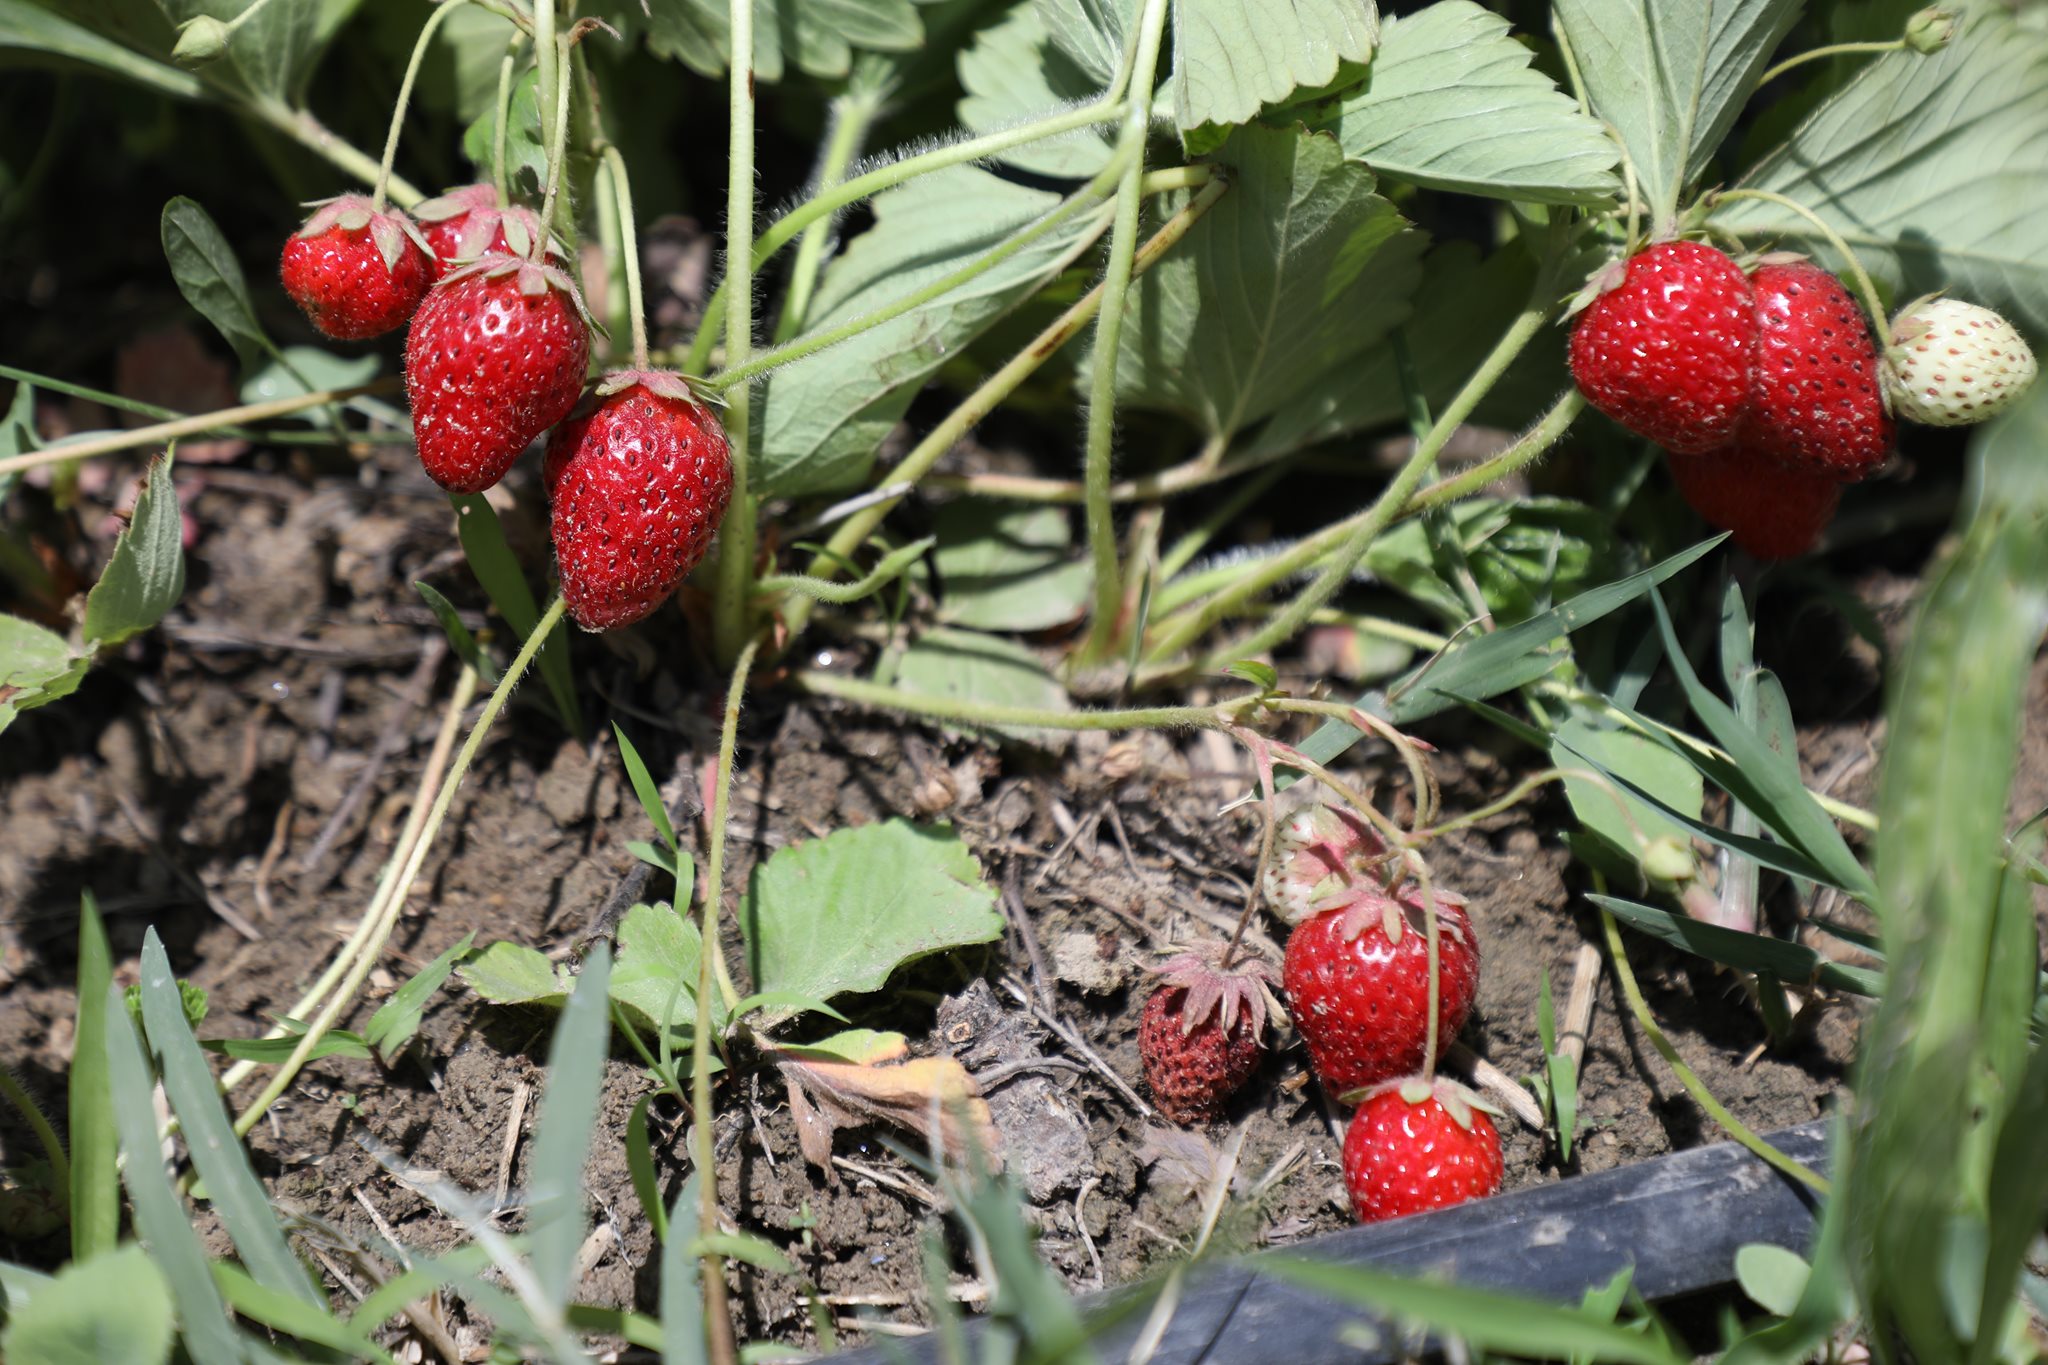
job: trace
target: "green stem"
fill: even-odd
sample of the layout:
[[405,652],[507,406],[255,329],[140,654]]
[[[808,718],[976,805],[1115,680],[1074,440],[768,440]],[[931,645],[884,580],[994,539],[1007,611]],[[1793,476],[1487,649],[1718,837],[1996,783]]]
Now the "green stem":
[[634,369],[644,371],[650,368],[650,363],[634,212],[625,163],[617,148],[607,143],[603,151],[603,161],[610,174],[615,193],[623,260],[626,274],[626,291],[630,322]]
[[498,206],[501,210],[509,205],[508,140],[511,96],[518,56],[526,36],[523,32],[515,32],[501,61],[495,98],[492,164],[492,180]]
[[[539,220],[540,228],[529,248],[529,260],[544,262],[550,236],[554,230],[554,215],[561,188],[566,179],[566,149],[571,84],[567,70],[569,48],[556,42],[544,48],[536,36],[536,59],[542,74],[553,69],[556,77],[553,106],[554,115],[552,133],[548,143],[548,181]],[[552,0],[542,0],[535,13],[552,15]]]
[[1842,257],[1856,282],[1872,322],[1880,337],[1888,334],[1887,318],[1881,298],[1859,257],[1833,227],[1806,206],[1787,196],[1771,191],[1756,189],[1737,189],[1719,192],[1715,197],[1719,203],[1748,200],[1772,203],[1793,211],[1813,226]]
[[[721,726],[719,764],[709,818],[707,884],[700,920],[700,953],[695,1034],[692,1040],[692,1076],[693,1162],[699,1175],[699,1223],[709,1232],[719,1227],[710,1066],[711,1059],[713,970],[729,1013],[739,1000],[727,974],[720,937],[722,917],[725,844],[738,714],[760,637],[749,639],[738,653],[729,687]],[[726,1306],[723,1261],[715,1251],[703,1255],[704,1290],[713,1359],[729,1363],[735,1357],[732,1324]],[[734,17],[734,72],[745,72],[750,62],[750,35]],[[752,0],[734,0],[734,10],[750,5]]]
[[[1075,111],[940,148],[888,164],[825,190],[779,219],[754,242],[749,271],[760,269],[777,251],[811,225],[860,200],[924,174],[988,158],[1021,145],[1111,121],[1123,111],[1116,102],[1098,102]],[[728,303],[728,284],[735,266],[728,246],[727,279],[721,281],[708,301],[684,368],[690,374],[703,374]]]
[[236,1120],[235,1131],[244,1136],[273,1102],[288,1089],[316,1045],[354,998],[357,990],[377,961],[451,805],[456,792],[490,728],[551,631],[561,621],[566,605],[557,595],[492,692],[448,772],[384,908],[379,925],[327,1004],[308,1026],[288,1060],[278,1069],[262,1092]]
[[92,439],[57,445],[0,460],[0,475],[38,466],[61,463],[217,431],[242,424],[287,415],[368,394],[391,392],[401,387],[402,380],[392,377],[359,386],[304,394],[197,415]]
[[[719,289],[728,299],[725,321],[725,364],[734,369],[745,365],[751,357],[753,318],[753,278],[758,251],[748,249],[753,240],[755,177],[752,0],[730,0],[729,145],[724,279]],[[729,392],[724,422],[734,480],[728,510],[720,534],[713,604],[713,655],[724,664],[736,661],[751,637],[756,513],[750,493],[750,388],[743,384]],[[709,305],[698,338],[710,331]],[[700,364],[685,366],[689,373],[702,373]]]
[[1619,930],[1612,914],[1603,908],[1599,912],[1614,968],[1631,1011],[1654,1047],[1676,1074],[1681,1084],[1717,1124],[1735,1140],[1772,1167],[1804,1183],[1824,1196],[1830,1192],[1830,1182],[1769,1144],[1722,1106],[1681,1058],[1651,1014],[1630,967]]
[[1791,70],[1810,62],[1842,56],[1870,54],[1874,55],[1902,51],[1908,46],[1902,38],[1886,41],[1853,42],[1820,47],[1794,56],[1768,69],[1757,82],[1758,86],[1766,85]]
[[[1451,403],[1368,512],[1346,536],[1310,586],[1266,626],[1227,646],[1228,658],[1254,656],[1291,637],[1343,585],[1381,532],[1395,520],[1444,446],[1525,347],[1541,331],[1552,311],[1553,276],[1558,253],[1552,252],[1540,272],[1529,303]],[[1281,567],[1290,556],[1282,556],[1191,612],[1175,624],[1146,655],[1147,662],[1157,663],[1178,654],[1229,610],[1294,571],[1294,566]]]
[[[932,465],[1086,325],[1100,305],[1104,290],[1099,283],[979,386],[913,448],[903,460],[880,476],[886,483],[915,485],[929,473]],[[900,494],[862,509],[843,522],[822,552],[814,556],[807,571],[811,576],[833,577],[904,496]],[[1228,182],[1220,177],[1211,180],[1144,245],[1133,267],[1140,274],[1170,250],[1228,189]],[[801,632],[812,608],[811,599],[799,597],[788,602],[783,616],[791,637]]]
[[1495,455],[1415,492],[1404,511],[1406,516],[1459,500],[1532,464],[1556,443],[1586,406],[1582,396],[1574,387],[1561,396],[1535,427]]
[[[418,73],[428,47],[443,21],[460,7],[464,0],[444,0],[426,20],[413,47],[396,99],[372,196],[372,211],[381,212],[386,204],[389,182],[404,119]],[[253,5],[237,22],[259,7]],[[258,0],[258,6],[266,0]]]
[[1127,104],[1117,150],[1124,161],[1104,281],[1104,300],[1096,325],[1087,416],[1084,474],[1086,488],[1085,519],[1094,579],[1093,620],[1082,658],[1099,658],[1113,645],[1118,631],[1123,598],[1121,570],[1110,491],[1113,448],[1118,350],[1138,238],[1145,141],[1149,129],[1155,71],[1167,13],[1166,0],[1147,0],[1139,22]]
[[[558,102],[557,85],[564,83],[556,46],[557,18],[555,11],[557,0],[533,0],[533,38],[537,78],[536,101],[542,147],[553,149],[555,141],[556,124],[567,120],[560,119],[550,122]],[[543,237],[553,230],[552,219],[545,211],[540,219]],[[559,163],[551,150],[549,164],[551,182]]]
[[[1158,582],[1165,584],[1178,574],[1226,527],[1233,524],[1251,505],[1274,485],[1285,471],[1277,465],[1265,468],[1208,511],[1197,524],[1179,537],[1161,558],[1157,567]],[[1158,608],[1158,598],[1155,592],[1154,609]]]
[[[240,111],[307,147],[361,183],[373,184],[383,172],[379,162],[335,134],[307,110],[293,108],[274,99],[232,101]],[[386,188],[389,199],[408,209],[428,196],[393,171],[389,176]]]
[[1063,225],[1100,200],[1085,189],[1074,194],[1033,223],[959,269],[872,312],[867,312],[835,327],[796,338],[737,365],[728,365],[708,382],[718,392],[809,356],[888,322],[972,281]]
[[230,36],[251,19],[272,0],[254,0],[251,4],[224,25]]
[[42,1147],[50,1167],[50,1180],[67,1220],[70,1216],[71,1177],[69,1160],[64,1146],[49,1119],[8,1067],[0,1066],[0,1096],[12,1104],[28,1124]]
[[[816,192],[824,192],[839,183],[864,144],[882,105],[881,91],[858,85],[833,98],[830,107],[830,123],[817,174]],[[807,226],[802,235],[773,338],[778,345],[794,338],[803,325],[831,236],[830,219],[822,219]]]

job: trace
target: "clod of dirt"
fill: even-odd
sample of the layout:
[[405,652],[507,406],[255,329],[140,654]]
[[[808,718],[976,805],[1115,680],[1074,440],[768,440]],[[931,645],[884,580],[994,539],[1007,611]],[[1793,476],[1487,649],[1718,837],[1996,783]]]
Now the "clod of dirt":
[[1019,1179],[1032,1203],[1043,1204],[1095,1174],[1093,1149],[1082,1113],[1047,1072],[1021,1069],[1044,1060],[1045,1030],[1025,1011],[1005,1009],[985,980],[976,980],[960,993],[943,1001],[937,1010],[935,1039],[974,1073],[991,1077],[982,1087],[1012,1173]]
[[1090,993],[1106,994],[1122,988],[1130,977],[1130,964],[1117,938],[1086,932],[1075,931],[1057,935],[1049,945],[1053,974],[1061,981]]

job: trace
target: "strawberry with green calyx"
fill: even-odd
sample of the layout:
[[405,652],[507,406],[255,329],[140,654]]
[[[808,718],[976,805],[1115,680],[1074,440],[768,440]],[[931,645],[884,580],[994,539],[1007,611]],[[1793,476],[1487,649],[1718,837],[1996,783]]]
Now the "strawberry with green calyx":
[[1993,310],[1952,298],[1927,296],[1901,309],[1893,320],[1883,366],[1886,388],[1894,413],[1904,420],[1931,426],[1962,426],[1984,421],[2009,407],[2033,383],[2039,368],[2032,350],[2013,324]]
[[1433,1051],[1431,1047],[1429,914],[1421,885],[1410,882],[1391,893],[1370,879],[1359,879],[1329,897],[1333,904],[1294,929],[1286,944],[1283,983],[1291,1016],[1308,1050],[1313,1069],[1327,1091],[1337,1095],[1434,1066],[1462,1028],[1477,995],[1479,950],[1462,897],[1437,887],[1430,893],[1436,913],[1438,982]]
[[1268,905],[1277,918],[1290,925],[1299,925],[1323,911],[1350,904],[1358,887],[1381,885],[1390,856],[1386,843],[1370,825],[1355,813],[1316,803],[1305,808],[1279,826],[1264,884]]
[[1220,1119],[1226,1101],[1242,1087],[1256,1069],[1261,1053],[1270,989],[1279,983],[1271,964],[1240,952],[1232,959],[1227,948],[1212,944],[1174,956],[1156,969],[1162,981],[1147,1000],[1139,1029],[1139,1050],[1146,1081],[1163,1116],[1184,1125]]
[[1760,340],[1750,406],[1736,443],[1755,453],[1811,475],[1842,482],[1858,481],[1875,472],[1889,458],[1895,427],[1886,409],[1880,381],[1878,357],[1863,313],[1840,280],[1801,256],[1772,255],[1764,257],[1751,276]]
[[627,625],[652,613],[705,556],[729,503],[734,477],[725,435],[715,415],[678,374],[634,369],[608,374],[598,388],[595,408],[560,425],[550,439],[541,475],[552,506],[551,524],[561,588],[569,616],[587,630],[604,631]]
[[1588,402],[1626,428],[1674,452],[1697,453],[1726,444],[1735,434],[1748,405],[1757,353],[1758,332],[1753,291],[1740,266],[1723,252],[1704,243],[1680,240],[1655,245],[1597,275],[1570,338],[1569,359],[1575,383]]
[[365,340],[393,331],[408,321],[433,279],[433,254],[416,225],[401,210],[379,207],[370,197],[350,194],[323,202],[283,247],[279,274],[285,290],[323,334],[339,340]]
[[1813,551],[1835,512],[1843,485],[1834,478],[1786,465],[1750,447],[1739,445],[1697,456],[1670,455],[1672,478],[1687,503],[1710,525],[1730,532],[1736,544],[1760,560],[1783,560]]
[[1354,1211],[1360,1223],[1370,1223],[1445,1207],[1498,1193],[1504,1172],[1499,1134],[1489,1115],[1499,1113],[1465,1087],[1440,1078],[1413,1077],[1383,1084],[1358,1097],[1359,1106],[1347,1130],[1343,1150],[1344,1176]]
[[[539,215],[523,205],[501,206],[496,190],[489,184],[475,184],[454,189],[415,205],[412,211],[435,262],[435,279],[442,279],[461,266],[492,252],[527,257],[535,240],[541,235]],[[550,255],[566,260],[561,244],[550,237],[546,247]]]
[[582,391],[589,363],[590,323],[575,284],[558,267],[494,253],[456,271],[434,287],[414,317],[406,346],[405,377],[422,466],[434,481],[453,492],[476,493],[494,486],[529,443],[570,413]]

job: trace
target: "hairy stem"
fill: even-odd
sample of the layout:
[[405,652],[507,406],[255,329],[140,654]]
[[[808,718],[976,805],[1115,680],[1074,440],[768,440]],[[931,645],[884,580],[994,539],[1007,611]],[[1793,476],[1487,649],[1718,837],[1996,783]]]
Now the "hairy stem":
[[1830,45],[1812,49],[1789,58],[1768,69],[1757,82],[1759,86],[1766,85],[1791,70],[1811,62],[1843,56],[1884,54],[1905,50],[1907,43],[1902,38],[1885,41],[1854,42]]
[[615,146],[608,144],[603,148],[603,161],[610,174],[615,194],[621,243],[620,250],[625,270],[627,303],[631,330],[633,365],[636,370],[644,371],[650,368],[650,363],[635,220],[627,172],[623,158]]
[[[729,146],[724,281],[719,288],[728,296],[725,325],[727,367],[742,367],[751,358],[755,253],[748,245],[753,241],[755,177],[752,0],[730,0]],[[720,662],[735,662],[752,634],[751,604],[755,545],[755,510],[750,493],[750,389],[740,384],[728,396],[724,423],[732,467],[733,487],[718,546],[713,611],[713,650]],[[708,306],[700,337],[709,330],[711,318]]]
[[1791,210],[1812,225],[1844,260],[1856,283],[1866,309],[1879,336],[1888,336],[1888,322],[1881,297],[1857,254],[1832,226],[1806,206],[1787,196],[1771,191],[1756,189],[1737,189],[1720,192],[1715,199],[1721,203],[1748,200],[1772,203]]
[[499,209],[509,206],[508,142],[511,94],[517,67],[517,57],[527,36],[522,32],[515,32],[501,61],[494,105],[492,164],[492,181]]
[[364,385],[308,393],[201,414],[96,438],[50,446],[38,451],[0,459],[0,474],[172,441],[188,436],[215,432],[228,427],[287,415],[360,396],[393,392],[402,387],[402,380],[393,376]]
[[[465,0],[445,0],[427,18],[414,45],[397,94],[380,165],[372,195],[373,212],[384,210],[393,165],[404,119],[419,70],[432,39],[445,19],[463,4]],[[236,19],[238,24],[266,0],[258,0],[258,4]]]
[[[815,192],[825,192],[838,184],[864,144],[883,103],[880,90],[856,84],[831,101],[827,137],[817,170]],[[801,237],[773,338],[779,346],[795,337],[803,325],[831,235],[831,220],[823,218],[807,226]]]
[[[567,71],[569,48],[552,38],[548,46],[542,46],[537,35],[536,56],[539,69],[543,74],[553,71],[555,75],[552,133],[548,140],[548,181],[539,220],[540,228],[529,248],[529,260],[544,262],[550,237],[554,230],[554,215],[566,174],[568,116],[572,86]],[[544,0],[536,9],[536,14],[552,14],[552,0]]]

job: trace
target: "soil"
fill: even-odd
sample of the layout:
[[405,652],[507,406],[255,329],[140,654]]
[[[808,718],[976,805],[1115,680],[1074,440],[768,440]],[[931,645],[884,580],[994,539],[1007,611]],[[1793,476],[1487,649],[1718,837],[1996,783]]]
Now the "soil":
[[[0,796],[0,1058],[57,1112],[71,1052],[76,911],[81,891],[97,894],[126,981],[148,927],[211,1002],[202,1037],[250,1036],[289,1008],[359,916],[403,818],[454,674],[436,625],[404,585],[427,580],[487,625],[441,501],[402,449],[385,448],[352,470],[262,452],[192,473],[183,488],[197,533],[186,600],[168,625],[95,672],[77,696],[16,722]],[[1146,964],[1159,946],[1226,932],[1243,904],[1260,834],[1255,808],[1217,813],[1251,787],[1245,755],[1218,735],[1077,736],[1060,748],[1004,747],[807,698],[765,679],[742,720],[727,898],[775,848],[888,816],[951,821],[1004,893],[1012,929],[1001,945],[929,964],[848,1010],[858,1024],[903,1029],[921,1052],[950,1052],[981,1076],[1048,1261],[1076,1291],[1130,1280],[1188,1247],[1198,1198],[1174,1173],[1207,1173],[1239,1125],[1238,1189],[1274,1177],[1250,1212],[1225,1224],[1240,1245],[1294,1242],[1348,1223],[1334,1122],[1288,1033],[1222,1125],[1164,1146],[1126,1089],[1142,1094],[1135,1042]],[[656,772],[686,841],[702,842],[698,785],[715,746],[719,681],[672,616],[668,629],[576,644],[593,743],[565,742],[538,686],[523,690],[482,751],[351,1028],[424,963],[470,932],[570,957],[647,886],[626,841],[648,836],[605,724],[622,723]],[[336,1058],[311,1066],[249,1140],[275,1201],[337,1256],[384,1236],[431,1251],[469,1240],[419,1189],[437,1176],[491,1200],[498,1226],[517,1227],[551,1019],[544,1011],[486,1005],[456,983],[435,997],[418,1041],[394,1066]],[[832,1172],[807,1167],[774,1077],[740,1064],[723,1084],[716,1128],[721,1206],[737,1225],[785,1248],[842,1322],[926,1323],[921,1241],[937,1200],[931,1184],[870,1130],[842,1135]],[[1440,882],[1467,894],[1485,958],[1479,1004],[1465,1041],[1510,1077],[1540,1068],[1535,1002],[1545,972],[1562,1002],[1589,923],[1560,833],[1574,824],[1561,798],[1544,794],[1448,839],[1431,855]],[[1715,1096],[1760,1132],[1816,1117],[1841,1085],[1863,1011],[1856,1001],[1817,1002],[1791,1044],[1772,1050],[1738,980],[1631,936],[1631,957],[1661,1026]],[[1502,1121],[1510,1189],[1721,1139],[1618,1004],[1612,972],[1602,974],[1582,1080],[1579,1141],[1569,1165],[1530,1128]],[[1786,665],[1809,775],[1852,802],[1872,798],[1876,652],[1850,637],[1816,650],[1809,627],[1777,629],[1768,622],[1759,647]],[[624,1166],[624,1124],[649,1083],[624,1049],[612,1058],[588,1185],[597,1213],[580,1298],[652,1308],[651,1238]],[[1449,716],[1428,726],[1450,811],[1494,800],[1532,766],[1527,752],[1479,724]],[[807,1305],[790,1278],[735,1271],[745,1337],[814,1346]],[[1914,580],[1874,568],[1857,594],[1895,635]],[[656,1155],[670,1190],[687,1169],[685,1120],[655,1105]],[[1361,745],[1346,768],[1358,784],[1396,793],[1403,779],[1388,755]],[[502,506],[516,549],[539,561],[533,488]],[[4,1232],[0,1256],[47,1265],[61,1255],[57,1240]],[[2021,804],[2048,802],[2048,754],[2029,748]],[[858,640],[814,646],[813,667],[859,666]],[[36,1150],[13,1115],[0,1116],[7,1166]],[[955,1294],[978,1303],[972,1261],[955,1246]],[[1094,1058],[1053,1034],[1041,1014],[1075,1033]],[[481,1339],[454,1309],[458,1340]]]

